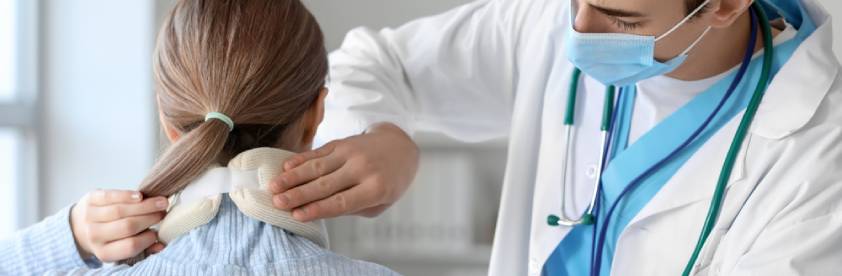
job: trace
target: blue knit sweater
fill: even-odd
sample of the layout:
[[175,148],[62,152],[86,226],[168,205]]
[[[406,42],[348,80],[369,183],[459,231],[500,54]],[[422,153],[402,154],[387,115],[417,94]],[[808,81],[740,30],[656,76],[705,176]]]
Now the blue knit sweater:
[[376,264],[354,260],[338,255],[318,246],[309,240],[290,233],[284,230],[250,218],[241,213],[226,194],[223,199],[218,215],[209,223],[188,233],[169,244],[164,250],[134,265],[103,266],[96,260],[83,260],[78,253],[69,224],[69,207],[37,224],[18,232],[12,237],[0,242],[0,275],[212,275],[396,275],[397,273]]

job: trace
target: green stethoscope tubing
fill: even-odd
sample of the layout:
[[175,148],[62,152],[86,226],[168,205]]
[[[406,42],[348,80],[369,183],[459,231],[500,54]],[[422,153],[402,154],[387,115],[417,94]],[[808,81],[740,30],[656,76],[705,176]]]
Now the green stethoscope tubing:
[[[721,170],[707,214],[698,240],[682,275],[686,276],[690,274],[706,241],[713,229],[720,213],[725,189],[730,178],[738,155],[771,79],[771,71],[773,63],[774,49],[771,27],[767,15],[761,5],[755,2],[752,6],[758,16],[762,32],[764,48],[763,62],[760,77],[730,146]],[[567,153],[564,159],[562,180],[566,183],[568,159],[571,148],[570,142],[575,113],[575,106],[579,83],[582,72],[578,68],[574,68],[570,85],[564,121],[565,130],[567,138]],[[578,219],[568,219],[562,209],[560,216],[548,215],[547,220],[548,224],[552,226],[564,225],[573,226],[580,224],[592,224],[594,220],[592,212],[597,198],[597,193],[601,179],[601,169],[605,162],[603,153],[601,153],[598,167],[597,180],[591,202],[584,214]],[[615,86],[607,86],[600,129],[604,145],[611,122],[614,104]],[[566,187],[562,187],[562,198],[563,200]],[[605,150],[603,145],[601,151]]]
[[[547,223],[552,226],[574,226],[580,224],[591,225],[594,221],[593,211],[598,195],[599,183],[601,180],[601,176],[605,161],[605,149],[604,145],[600,150],[599,160],[596,175],[597,175],[591,199],[586,211],[577,219],[568,218],[563,210],[559,215],[549,215],[547,218]],[[567,177],[569,157],[572,149],[572,143],[570,142],[572,138],[575,112],[575,104],[581,72],[582,71],[575,67],[571,80],[564,122],[564,130],[566,138],[566,155],[563,161],[562,168],[562,180],[566,181]],[[613,108],[616,91],[615,86],[611,85],[606,87],[600,131],[603,146],[607,141],[613,114]],[[566,187],[562,187],[561,199],[565,198]],[[562,186],[566,186],[566,182],[562,182]]]
[[692,270],[704,245],[714,226],[720,212],[725,189],[729,180],[737,157],[741,149],[743,143],[770,81],[774,52],[773,40],[769,20],[767,15],[762,7],[759,3],[755,2],[752,7],[758,15],[763,37],[764,49],[763,65],[758,83],[742,118],[723,165],[719,179],[698,241],[682,275],[688,276]]

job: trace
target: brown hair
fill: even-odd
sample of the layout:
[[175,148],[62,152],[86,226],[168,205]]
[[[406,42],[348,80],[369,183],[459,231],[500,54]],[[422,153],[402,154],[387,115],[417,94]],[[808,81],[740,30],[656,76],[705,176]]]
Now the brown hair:
[[[706,1],[704,0],[685,0],[685,9],[686,15],[689,15],[698,8]],[[706,6],[703,8],[690,19],[693,19],[702,15],[706,13],[708,9],[708,6]]]
[[[279,145],[300,137],[300,120],[317,100],[326,78],[328,67],[323,35],[315,19],[299,0],[181,0],[176,5],[160,31],[153,60],[157,99],[163,121],[181,132],[181,137],[165,151],[141,185],[140,190],[145,196],[169,196],[182,189],[214,163],[225,164],[238,153],[252,148]],[[235,128],[229,132],[229,126],[219,120],[203,120],[208,112],[221,112],[235,121]]]

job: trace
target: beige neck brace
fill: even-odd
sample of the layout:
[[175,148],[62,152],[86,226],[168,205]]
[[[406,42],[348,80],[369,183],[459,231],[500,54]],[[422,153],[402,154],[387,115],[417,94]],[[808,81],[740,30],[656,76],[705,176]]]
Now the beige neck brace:
[[227,193],[243,214],[254,219],[279,227],[310,240],[322,247],[328,248],[328,237],[324,223],[320,221],[305,223],[294,220],[290,213],[273,207],[270,193],[267,188],[269,181],[282,172],[282,164],[284,160],[293,155],[293,153],[273,148],[257,148],[241,153],[229,162],[228,167],[213,167],[180,192],[171,196],[168,214],[160,224],[158,231],[160,241],[166,244],[186,233],[211,221],[218,213],[223,193]]

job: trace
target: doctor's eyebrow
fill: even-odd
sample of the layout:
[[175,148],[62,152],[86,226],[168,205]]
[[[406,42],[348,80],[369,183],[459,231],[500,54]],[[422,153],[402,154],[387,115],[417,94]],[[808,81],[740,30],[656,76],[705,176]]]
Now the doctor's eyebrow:
[[612,8],[597,6],[593,4],[589,3],[588,4],[590,7],[606,15],[616,17],[644,17],[645,15],[639,12],[634,11],[630,11]]

